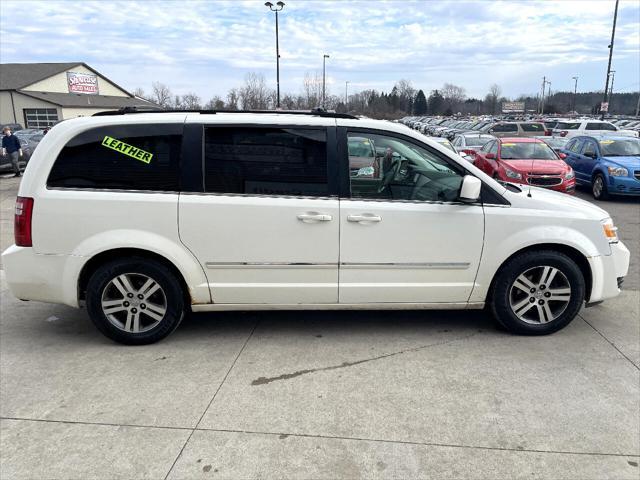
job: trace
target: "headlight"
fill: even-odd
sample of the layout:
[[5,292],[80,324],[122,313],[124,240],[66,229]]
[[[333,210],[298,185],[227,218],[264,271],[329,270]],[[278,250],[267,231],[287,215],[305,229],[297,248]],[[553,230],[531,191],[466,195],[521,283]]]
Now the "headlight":
[[613,220],[609,218],[602,222],[603,230],[606,238],[608,239],[609,243],[618,243],[617,229],[614,225]]
[[627,176],[628,174],[628,170],[622,167],[608,167],[608,171],[609,175],[618,177],[621,176]]
[[573,170],[571,170],[565,175],[565,179],[568,180],[570,180],[574,178],[575,176],[575,174]]
[[521,179],[522,177],[521,173],[515,172],[507,168],[505,168],[505,172],[507,177],[517,179]]

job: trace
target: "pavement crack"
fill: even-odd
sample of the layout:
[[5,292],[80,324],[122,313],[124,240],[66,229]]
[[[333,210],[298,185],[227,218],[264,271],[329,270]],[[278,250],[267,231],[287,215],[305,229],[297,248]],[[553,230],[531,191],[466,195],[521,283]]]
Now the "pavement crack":
[[638,370],[640,370],[640,366],[639,366],[628,356],[601,332],[591,323],[587,320],[580,314],[578,314],[579,319],[580,318],[599,335],[608,343],[634,367]]
[[255,386],[268,384],[276,381],[287,380],[304,375],[323,371],[327,371],[346,368],[366,363],[384,359],[399,355],[418,351],[429,348],[440,346],[467,339],[478,334],[480,332],[475,332],[465,336],[410,348],[394,352],[373,357],[350,362],[344,362],[340,364],[317,368],[300,370],[290,373],[286,373],[272,377],[260,377],[252,381],[250,385]]

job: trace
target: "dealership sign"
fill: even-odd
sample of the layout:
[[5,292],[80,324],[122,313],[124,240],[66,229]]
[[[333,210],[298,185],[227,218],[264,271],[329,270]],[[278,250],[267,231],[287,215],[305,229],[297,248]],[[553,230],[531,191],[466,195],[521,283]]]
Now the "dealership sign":
[[502,111],[503,113],[507,113],[524,112],[525,108],[525,103],[523,102],[502,102]]
[[68,89],[70,93],[98,94],[98,80],[97,75],[74,72],[67,72]]

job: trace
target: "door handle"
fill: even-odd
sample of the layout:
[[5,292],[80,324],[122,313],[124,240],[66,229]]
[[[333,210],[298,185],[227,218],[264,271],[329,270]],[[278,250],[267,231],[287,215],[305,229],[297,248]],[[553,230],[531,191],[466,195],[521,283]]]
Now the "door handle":
[[360,215],[347,215],[347,221],[357,223],[377,223],[382,221],[382,217],[378,215],[370,214],[364,214]]
[[310,213],[301,214],[297,215],[297,219],[305,223],[309,223],[322,222],[331,221],[333,216],[326,214],[322,214],[315,212],[308,212]]

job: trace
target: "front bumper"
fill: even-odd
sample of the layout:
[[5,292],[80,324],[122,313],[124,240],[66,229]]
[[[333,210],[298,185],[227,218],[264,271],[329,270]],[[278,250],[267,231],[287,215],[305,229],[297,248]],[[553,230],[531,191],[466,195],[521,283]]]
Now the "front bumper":
[[616,177],[609,175],[608,189],[610,194],[621,195],[625,195],[640,196],[640,181],[634,178],[629,176],[625,177]]
[[620,240],[619,242],[611,245],[611,254],[588,258],[592,274],[592,286],[591,293],[589,297],[589,303],[593,303],[615,297],[620,293],[621,280],[627,275],[629,266],[630,256],[630,252]]

